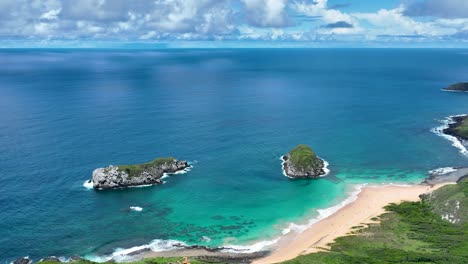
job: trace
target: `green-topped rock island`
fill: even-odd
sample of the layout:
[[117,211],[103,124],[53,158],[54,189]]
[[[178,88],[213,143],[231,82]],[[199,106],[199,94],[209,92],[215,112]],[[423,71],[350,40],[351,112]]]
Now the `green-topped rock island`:
[[166,173],[169,174],[180,172],[192,167],[185,161],[179,161],[171,157],[167,158],[158,158],[150,162],[139,164],[109,166],[105,168],[98,168],[93,171],[92,180],[89,181],[94,189],[112,189],[136,186],[160,184],[163,183],[161,179]]
[[315,178],[323,176],[329,173],[327,167],[328,163],[318,157],[310,147],[304,144],[300,144],[294,148],[286,154],[281,157],[283,161],[282,166],[284,175],[290,178]]
[[461,82],[459,83],[458,83],[451,85],[444,89],[442,89],[446,91],[459,92],[468,92],[468,82]]

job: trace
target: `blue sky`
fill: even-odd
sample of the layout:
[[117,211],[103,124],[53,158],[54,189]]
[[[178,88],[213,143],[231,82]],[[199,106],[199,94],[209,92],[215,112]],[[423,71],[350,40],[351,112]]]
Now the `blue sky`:
[[468,47],[468,0],[357,0],[353,1],[337,0],[133,0],[82,0],[78,1],[62,0],[0,0],[0,47],[199,47],[329,47]]

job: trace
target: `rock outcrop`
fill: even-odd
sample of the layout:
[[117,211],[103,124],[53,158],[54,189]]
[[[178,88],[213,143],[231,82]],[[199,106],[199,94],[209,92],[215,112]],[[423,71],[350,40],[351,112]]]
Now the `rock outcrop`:
[[460,82],[462,83],[458,83],[451,85],[443,90],[447,91],[451,91],[464,92],[468,92],[468,82]]
[[285,176],[292,178],[316,178],[327,174],[326,162],[318,157],[312,150],[309,146],[305,145],[298,145],[292,150],[288,153],[282,157],[283,162],[282,165]]
[[162,184],[161,178],[165,173],[170,174],[185,170],[191,166],[185,161],[181,161],[171,158],[160,158],[150,162],[142,164],[109,166],[105,168],[98,168],[93,171],[92,180],[93,188],[98,189],[110,189],[144,185]]
[[32,262],[32,260],[28,257],[21,257],[23,258],[19,258],[15,260],[12,262],[10,263],[13,264],[31,264]]
[[468,139],[468,115],[462,115],[458,116],[454,116],[450,117],[450,118],[452,122],[447,126],[449,127],[445,129],[444,128],[443,133],[456,137],[462,141],[467,141]]

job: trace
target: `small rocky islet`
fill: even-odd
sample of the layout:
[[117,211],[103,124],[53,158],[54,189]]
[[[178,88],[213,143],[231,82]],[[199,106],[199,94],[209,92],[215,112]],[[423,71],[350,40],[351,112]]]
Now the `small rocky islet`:
[[93,189],[112,189],[136,186],[160,184],[164,182],[160,179],[166,174],[170,174],[180,172],[192,167],[187,161],[180,161],[170,157],[168,158],[158,158],[150,162],[139,164],[109,166],[105,168],[98,168],[93,171],[92,178],[88,183],[92,183]]
[[304,144],[300,144],[294,148],[286,154],[282,156],[283,163],[282,164],[283,171],[285,175],[290,178],[317,178],[323,176],[327,174],[326,163],[324,160],[320,159],[310,147]]
[[459,83],[453,84],[443,89],[445,91],[462,92],[468,92],[468,82],[461,82]]

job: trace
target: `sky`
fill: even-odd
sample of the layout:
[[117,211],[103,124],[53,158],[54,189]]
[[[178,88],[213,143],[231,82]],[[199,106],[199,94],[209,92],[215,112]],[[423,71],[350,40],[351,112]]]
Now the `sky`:
[[468,0],[265,0],[78,0],[0,0],[0,48],[25,47],[76,47],[80,48],[125,47],[135,48],[194,47],[392,47],[455,47],[468,48]]

